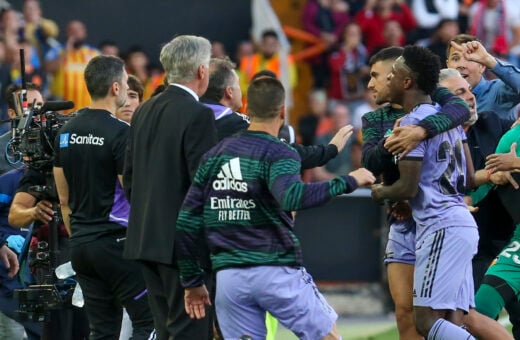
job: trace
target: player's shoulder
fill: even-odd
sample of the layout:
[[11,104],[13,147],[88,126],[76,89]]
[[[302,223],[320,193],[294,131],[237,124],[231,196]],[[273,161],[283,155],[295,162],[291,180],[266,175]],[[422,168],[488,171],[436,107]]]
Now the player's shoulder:
[[363,119],[365,119],[370,122],[381,121],[385,121],[394,120],[401,117],[403,114],[403,110],[399,108],[393,108],[390,103],[380,107],[375,110],[370,111],[363,115]]

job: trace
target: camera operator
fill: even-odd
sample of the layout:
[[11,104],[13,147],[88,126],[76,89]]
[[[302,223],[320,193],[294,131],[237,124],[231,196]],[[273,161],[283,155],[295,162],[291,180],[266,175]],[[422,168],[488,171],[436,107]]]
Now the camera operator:
[[[47,186],[51,174],[39,171],[27,166],[22,176],[21,170],[16,170],[19,174],[15,181],[11,180],[11,185],[14,185],[14,191],[7,193],[3,191],[1,193],[14,197],[8,214],[8,223],[10,228],[14,227],[25,228],[35,221],[35,234],[39,240],[48,240],[49,228],[48,224],[52,219],[54,212],[50,201],[37,198],[31,194],[30,188],[34,186]],[[88,323],[85,312],[81,309],[72,306],[72,309],[65,309],[51,312],[51,317],[48,329],[48,336],[53,339],[85,339],[88,335]],[[68,235],[61,223],[58,241],[59,255],[57,259],[57,264],[61,264],[71,260],[68,251]],[[30,104],[35,98],[40,107],[43,99],[37,87],[27,84],[27,97]],[[13,96],[8,94],[17,93],[22,89],[18,86],[7,90],[10,110],[9,116],[13,118],[15,114]],[[12,172],[0,177],[0,189],[8,186],[3,184],[2,179]],[[32,325],[36,322],[22,322],[29,335],[26,324]],[[18,302],[13,300],[13,308],[18,309]],[[36,323],[40,334],[41,330],[41,323]],[[23,288],[19,286],[13,289]]]
[[[4,325],[4,332],[0,332],[0,338],[22,338],[24,329],[29,339],[39,339],[41,334],[41,324],[36,322],[29,321],[18,324],[14,319],[15,312],[18,308],[18,301],[13,298],[13,294],[14,290],[24,288],[21,281],[29,281],[31,277],[25,277],[21,280],[18,276],[14,277],[10,276],[4,268],[0,275],[0,309],[3,314],[0,322]],[[22,246],[27,235],[27,229],[16,228],[8,223],[8,216],[12,200],[21,179],[25,170],[25,166],[20,164],[21,169],[14,169],[4,156],[1,165],[2,171],[12,169],[0,176],[0,196],[4,198],[0,202],[0,232],[7,242],[7,246],[17,253],[20,253]],[[20,85],[10,85],[6,91],[6,97],[8,105],[8,115],[12,119],[17,117],[15,105],[14,95],[18,96],[22,89]],[[28,82],[27,87],[27,100],[31,109],[34,102],[36,106],[42,106],[43,98],[37,86]],[[4,151],[11,138],[11,131],[0,137],[0,143],[2,147]]]
[[125,104],[128,86],[127,81],[128,77],[122,60],[116,57],[103,55],[92,58],[84,71],[84,77],[92,102],[90,107],[82,110],[62,127],[55,141],[54,176],[60,201],[62,214],[67,230],[71,233],[70,242],[72,264],[82,289],[91,330],[90,339],[115,338],[119,335],[122,317],[122,308],[125,307],[132,321],[133,331],[133,339],[148,339],[153,329],[153,318],[148,305],[147,292],[139,264],[122,258],[129,211],[129,204],[124,195],[121,183],[125,148],[129,126],[115,117],[116,110]]
[[[0,158],[0,174],[2,174],[15,168],[16,167],[7,160],[8,153],[7,148],[8,144],[12,138],[12,132],[10,130],[0,136],[0,154],[5,155]],[[22,88],[18,85],[10,85],[6,90],[5,95],[8,106],[8,111],[7,109],[8,116],[11,120],[17,118],[19,114],[15,108],[15,101],[13,94],[19,95]],[[26,90],[27,100],[30,110],[34,102],[36,106],[41,106],[43,103],[43,98],[40,92],[40,88],[36,85],[31,83],[26,83]]]

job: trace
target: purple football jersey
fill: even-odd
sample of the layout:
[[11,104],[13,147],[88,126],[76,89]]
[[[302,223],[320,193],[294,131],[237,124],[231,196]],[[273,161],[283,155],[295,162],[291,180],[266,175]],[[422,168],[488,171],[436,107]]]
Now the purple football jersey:
[[[422,159],[422,167],[417,195],[410,202],[414,219],[417,225],[416,235],[417,243],[426,235],[448,226],[459,226],[476,227],[476,223],[467,208],[463,200],[466,181],[466,162],[463,144],[467,141],[463,130],[460,126],[423,141],[405,157],[409,159]],[[438,113],[439,105],[422,104],[415,107],[401,122],[401,126],[413,124],[417,125],[419,121],[430,115]]]

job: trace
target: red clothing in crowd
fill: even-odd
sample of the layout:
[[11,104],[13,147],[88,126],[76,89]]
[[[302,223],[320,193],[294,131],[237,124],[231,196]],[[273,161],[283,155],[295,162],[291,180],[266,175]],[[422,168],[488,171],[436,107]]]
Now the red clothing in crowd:
[[[356,22],[359,24],[363,33],[365,45],[370,54],[373,50],[376,46],[382,46],[386,44],[383,34],[384,26],[386,21],[394,20],[397,21],[405,32],[415,29],[417,26],[416,20],[410,8],[405,4],[400,4],[398,8],[400,10],[395,10],[386,18],[381,17],[379,13],[372,10],[368,10],[364,9],[358,12],[355,17]],[[405,42],[403,37],[402,46]]]
[[[324,30],[324,27],[320,27],[320,23],[318,19],[320,9],[320,5],[316,2],[318,1],[309,0],[306,4],[303,10],[303,14],[302,19],[304,29],[315,36],[320,37],[321,32]],[[341,40],[341,36],[343,32],[344,27],[350,20],[350,16],[348,12],[339,12],[328,9],[332,20],[331,24],[334,26],[332,31],[328,32],[334,34],[338,40]]]

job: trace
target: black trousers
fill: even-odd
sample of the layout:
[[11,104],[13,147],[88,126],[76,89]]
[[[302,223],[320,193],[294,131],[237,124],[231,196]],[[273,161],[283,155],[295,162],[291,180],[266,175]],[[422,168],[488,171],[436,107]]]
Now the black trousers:
[[148,304],[146,288],[142,275],[140,266],[137,262],[126,260],[122,258],[124,243],[121,239],[125,234],[105,236],[94,241],[71,248],[71,257],[72,265],[76,273],[76,277],[82,289],[85,303],[85,308],[89,320],[91,340],[106,339],[117,339],[120,332],[123,306],[126,308],[132,322],[133,330],[133,339],[148,339],[153,330],[153,318]]
[[[157,263],[144,261],[142,268],[143,274],[148,291],[148,298],[154,317],[156,335],[158,340],[169,340],[173,339],[178,340],[198,340],[213,339],[213,314],[212,307],[206,307],[206,317],[200,320],[191,319],[185,310],[184,299],[184,290],[180,283],[179,272],[177,268],[168,265]],[[207,274],[204,280],[208,291],[211,292],[213,285],[213,278],[211,274]]]

